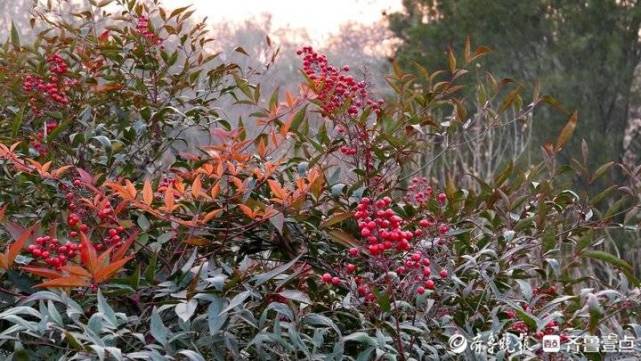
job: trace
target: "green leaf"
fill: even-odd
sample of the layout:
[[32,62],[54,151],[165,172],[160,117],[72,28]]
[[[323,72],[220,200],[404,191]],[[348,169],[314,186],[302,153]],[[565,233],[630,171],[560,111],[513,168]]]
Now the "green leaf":
[[21,47],[19,34],[15,24],[12,20],[11,27],[11,42],[15,49],[19,49]]
[[303,319],[302,322],[310,325],[317,326],[331,327],[339,335],[341,335],[340,329],[337,326],[331,319],[323,315],[314,313],[306,315]]
[[168,337],[170,332],[168,328],[164,324],[160,316],[158,309],[154,307],[151,315],[150,326],[150,333],[157,341],[163,345],[167,345]]
[[137,221],[138,226],[140,227],[142,231],[147,231],[149,230],[151,225],[149,220],[148,219],[145,215],[142,214],[138,216]]
[[102,315],[105,320],[111,324],[114,328],[118,327],[119,323],[115,314],[115,313],[105,299],[100,289],[99,288],[97,295],[97,304],[98,312]]
[[391,304],[389,296],[386,292],[379,292],[378,290],[374,290],[375,295],[377,300],[377,302],[381,308],[384,312],[390,312],[391,308]]
[[251,295],[251,291],[243,291],[232,298],[229,305],[218,314],[222,315],[233,309],[241,304]]
[[376,339],[368,335],[365,332],[359,331],[343,337],[342,340],[343,342],[352,341],[367,344],[371,346],[375,346],[376,344]]
[[16,114],[12,123],[12,137],[15,138],[17,137],[20,129],[23,123],[26,106],[23,106],[20,111]]
[[204,357],[198,353],[194,352],[196,351],[188,350],[184,350],[177,352],[187,357],[190,361],[205,361]]
[[227,314],[220,315],[224,305],[221,298],[217,297],[210,304],[207,311],[208,319],[208,326],[210,335],[215,336],[227,320]]
[[192,298],[191,300],[177,304],[175,307],[175,312],[179,318],[183,320],[183,322],[187,322],[193,315],[197,308],[198,304],[197,300]]
[[304,118],[305,118],[307,105],[305,105],[295,114],[294,118],[290,127],[291,130],[298,130],[299,127]]
[[110,139],[105,136],[101,135],[99,136],[95,136],[90,139],[92,139],[97,140],[105,149],[108,154],[111,154],[112,150],[112,145]]
[[597,179],[603,175],[611,166],[615,164],[615,163],[613,160],[602,165],[597,169],[592,177],[591,176],[590,183],[592,183]]
[[352,235],[341,230],[332,230],[328,232],[328,233],[332,239],[336,241],[346,247],[354,247],[358,245],[358,242]]
[[582,253],[587,257],[605,262],[617,268],[623,272],[631,283],[635,285],[640,284],[634,275],[633,269],[626,261],[619,258],[609,253],[601,251],[593,251],[589,250]]
[[296,301],[301,303],[312,304],[311,300],[307,294],[301,291],[297,290],[284,290],[278,293],[282,297]]
[[251,281],[255,281],[254,286],[258,286],[264,283],[282,273],[286,271],[298,261],[302,255],[302,254],[285,264],[279,266],[275,268],[268,272],[257,275],[252,277]]

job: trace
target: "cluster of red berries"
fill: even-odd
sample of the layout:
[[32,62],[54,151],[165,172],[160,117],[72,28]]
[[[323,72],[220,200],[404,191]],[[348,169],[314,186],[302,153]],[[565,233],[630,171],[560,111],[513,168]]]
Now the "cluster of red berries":
[[324,273],[320,278],[322,282],[336,286],[340,285],[341,281],[341,280],[339,277],[335,276],[333,276],[329,273]]
[[[533,336],[538,339],[542,339],[546,335],[558,335],[560,327],[559,323],[555,320],[550,320],[545,326],[542,330],[537,331]],[[518,320],[512,324],[510,330],[516,333],[523,334],[528,334],[530,330],[526,323],[524,321]],[[565,342],[569,340],[568,334],[562,333],[560,335],[561,342]]]
[[48,152],[48,148],[43,142],[46,135],[50,133],[58,127],[58,123],[52,120],[46,123],[45,127],[46,131],[41,130],[36,133],[36,137],[31,142],[31,146],[37,151],[40,156],[45,156]]
[[49,71],[52,73],[60,75],[66,73],[68,69],[68,66],[66,62],[60,55],[56,54],[51,54],[47,59],[47,61],[49,65]]
[[338,68],[329,64],[326,55],[317,53],[311,46],[305,46],[296,53],[303,58],[303,70],[307,76],[314,84],[314,90],[321,104],[321,111],[324,116],[329,117],[338,110],[347,107],[347,112],[349,116],[353,118],[357,116],[359,112],[369,107],[376,113],[380,113],[380,107],[384,101],[380,100],[376,101],[369,98],[365,82],[355,80],[352,76],[347,74],[350,70],[348,65]]
[[[83,215],[88,221],[89,212],[92,211],[96,214],[100,225],[108,228],[102,241],[94,245],[97,250],[101,250],[113,246],[117,247],[122,245],[125,228],[116,224],[117,222],[114,216],[114,211],[109,201],[105,200],[101,204],[100,208],[96,211],[95,209],[89,209],[85,207],[80,207],[76,201],[77,196],[75,192],[70,191],[65,194],[66,206],[70,212],[67,217],[66,223],[71,230],[68,235],[72,238],[78,237],[78,232],[87,233],[89,229],[88,225],[83,222]],[[82,182],[78,179],[74,179],[73,182],[74,187],[78,188],[82,187]]]
[[60,243],[58,239],[47,236],[42,236],[35,239],[35,244],[28,245],[27,250],[36,260],[40,260],[48,265],[59,269],[65,266],[69,260],[79,254],[81,248],[80,244],[70,242]]
[[[447,279],[450,275],[445,267],[432,262],[431,257],[440,257],[437,249],[422,249],[422,242],[411,242],[415,239],[429,235],[435,239],[442,239],[449,231],[449,226],[445,223],[440,223],[431,216],[414,221],[405,220],[394,211],[391,198],[387,197],[376,200],[364,197],[359,202],[354,213],[359,229],[360,235],[366,243],[362,247],[350,247],[346,253],[350,259],[335,274],[325,273],[319,278],[324,284],[337,286],[342,285],[348,287],[363,303],[368,304],[376,299],[375,289],[394,293],[396,299],[424,294],[429,290],[435,290],[437,279]],[[446,199],[444,194],[439,197],[443,205]],[[415,225],[414,231],[409,229]]]
[[[47,100],[49,99],[62,106],[69,104],[69,99],[67,95],[65,87],[61,85],[58,77],[54,75],[50,76],[47,81],[44,80],[40,77],[33,75],[27,75],[23,82],[23,90],[28,93],[39,92],[45,95]],[[37,106],[37,99],[33,94],[30,98],[31,107]]]
[[404,198],[406,202],[416,205],[420,205],[424,204],[431,199],[433,194],[433,190],[429,183],[428,179],[425,177],[413,177],[411,180]]
[[368,245],[367,249],[371,255],[376,256],[390,250],[397,252],[408,251],[411,247],[409,242],[415,235],[412,231],[402,230],[403,220],[390,206],[392,201],[388,196],[375,202],[364,196],[357,206],[354,216],[357,220],[360,231],[360,235],[367,241]]
[[138,16],[137,21],[136,28],[137,32],[150,42],[150,43],[154,45],[158,45],[162,43],[162,39],[156,35],[153,31],[150,30],[149,23],[149,19],[145,16]]
[[347,146],[342,146],[340,149],[341,153],[342,153],[345,155],[353,155],[357,154],[357,150],[353,147]]

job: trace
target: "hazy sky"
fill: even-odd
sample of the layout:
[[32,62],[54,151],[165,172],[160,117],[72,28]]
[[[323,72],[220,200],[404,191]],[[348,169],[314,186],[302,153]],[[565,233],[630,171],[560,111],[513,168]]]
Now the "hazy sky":
[[330,34],[337,31],[341,24],[350,21],[365,23],[373,23],[381,18],[381,11],[401,10],[401,0],[263,0],[164,0],[163,2],[167,8],[172,8],[192,4],[202,16],[208,16],[210,23],[223,22],[240,22],[267,13],[272,14],[272,21],[275,28],[290,27],[305,29],[314,41],[321,42]]

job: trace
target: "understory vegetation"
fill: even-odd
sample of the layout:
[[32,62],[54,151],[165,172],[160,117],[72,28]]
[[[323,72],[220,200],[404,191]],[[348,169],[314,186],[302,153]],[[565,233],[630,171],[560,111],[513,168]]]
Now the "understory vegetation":
[[[617,334],[619,340],[641,337],[639,271],[624,259],[620,239],[638,237],[639,168],[611,162],[593,167],[592,156],[601,152],[583,141],[580,152],[564,152],[580,119],[578,112],[564,110],[555,99],[528,85],[478,72],[476,66],[491,49],[465,41],[461,49],[448,52],[443,70],[392,64],[385,96],[374,94],[359,72],[303,44],[297,52],[300,75],[294,91],[261,92],[260,78],[278,58],[278,47],[271,42],[264,68],[244,68],[211,51],[207,24],[192,19],[192,8],[165,9],[158,4],[134,0],[91,0],[85,9],[67,15],[45,5],[34,8],[34,42],[23,43],[15,26],[0,52],[0,251],[0,350],[11,360],[406,360],[485,359],[469,349],[454,354],[450,341],[455,335],[503,338],[511,346],[527,340],[531,348],[500,350],[487,358],[542,360],[541,339],[546,335],[560,335],[562,344],[576,336]],[[540,108],[565,119],[560,131],[542,144],[532,145],[527,135]],[[579,352],[565,354],[558,360],[602,357]],[[494,157],[509,148],[515,156]],[[241,43],[233,52],[246,54]],[[622,179],[617,185],[604,179]]]

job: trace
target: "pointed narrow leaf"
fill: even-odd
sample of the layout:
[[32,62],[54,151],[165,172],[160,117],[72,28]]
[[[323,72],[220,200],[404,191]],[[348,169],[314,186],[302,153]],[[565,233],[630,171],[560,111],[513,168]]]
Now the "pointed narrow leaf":
[[143,201],[146,205],[150,206],[152,204],[153,200],[153,192],[151,182],[149,179],[145,179],[143,187],[142,198],[143,196]]
[[69,288],[80,287],[89,285],[89,279],[76,276],[71,276],[67,277],[58,278],[43,282],[35,286],[41,288],[54,288],[52,287]]

